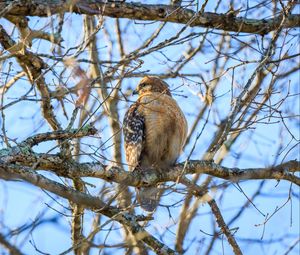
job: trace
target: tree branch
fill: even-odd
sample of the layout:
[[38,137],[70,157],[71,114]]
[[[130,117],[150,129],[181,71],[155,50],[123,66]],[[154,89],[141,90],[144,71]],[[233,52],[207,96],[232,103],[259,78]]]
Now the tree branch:
[[[31,142],[26,146],[23,141],[20,146],[0,150],[0,159],[7,164],[14,164],[16,163],[31,167],[38,170],[50,170],[54,172],[58,175],[70,178],[89,177],[99,178],[110,182],[114,182],[136,187],[147,186],[152,186],[162,182],[172,181],[177,182],[179,177],[188,174],[207,174],[216,177],[236,182],[240,180],[268,179],[281,180],[286,180],[300,186],[300,178],[294,174],[300,171],[300,161],[292,160],[285,163],[274,166],[263,168],[230,168],[222,166],[211,161],[203,160],[191,160],[177,164],[172,168],[162,171],[158,169],[143,169],[143,171],[138,171],[128,172],[120,167],[114,166],[112,167],[103,165],[97,162],[87,163],[78,163],[73,160],[66,160],[57,155],[40,153],[34,153],[30,148]],[[66,139],[71,137],[65,136],[66,137],[58,136],[57,139]],[[53,140],[53,135],[50,135],[49,140]],[[46,140],[42,134],[39,136]],[[30,141],[29,139],[24,141]]]
[[53,140],[61,140],[79,138],[90,135],[93,135],[97,133],[97,129],[92,126],[88,125],[79,129],[64,130],[60,130],[52,132],[43,133],[32,136],[22,142],[20,146],[24,145],[27,146],[32,147],[42,142]]
[[0,246],[2,246],[7,250],[9,251],[9,254],[14,255],[21,255],[24,254],[20,252],[17,247],[16,247],[8,242],[2,234],[0,232]]
[[[169,5],[132,3],[118,2],[110,2],[99,0],[94,0],[86,1],[80,0],[76,1],[48,0],[33,0],[31,1],[0,1],[0,10],[6,10],[7,15],[28,16],[34,16],[47,17],[49,13],[54,14],[65,12],[71,12],[90,15],[100,15],[118,18],[124,18],[148,21],[158,21],[178,23],[183,24],[187,24],[192,27],[196,26],[219,29],[228,31],[260,34],[263,35],[268,33],[277,29],[282,19],[280,15],[267,19],[249,19],[242,17],[236,17],[233,13],[225,14],[220,14],[208,12],[203,12],[201,15],[197,12],[187,8]],[[300,27],[300,14],[294,14],[288,16],[283,27],[285,28]]]
[[3,47],[6,50],[16,57],[17,61],[25,72],[30,82],[33,84],[35,83],[40,93],[42,99],[41,104],[42,113],[44,117],[52,128],[54,130],[60,129],[60,125],[56,118],[54,114],[48,87],[47,86],[45,80],[43,76],[42,69],[45,69],[47,66],[42,59],[38,57],[33,53],[26,49],[25,45],[22,43],[17,43],[12,39],[10,37],[2,26],[0,24],[0,43]]
[[[197,207],[196,211],[199,207],[199,203],[200,201],[205,202],[207,202],[211,208],[212,212],[214,215],[217,223],[223,233],[227,238],[229,243],[231,246],[233,250],[234,254],[239,255],[243,254],[239,246],[225,221],[217,204],[215,200],[208,194],[206,184],[204,187],[203,184],[199,186],[185,178],[182,178],[182,179],[181,183],[187,186],[192,191],[191,193],[198,198],[198,202],[193,204]],[[178,250],[183,252],[182,247],[177,246],[176,248],[182,248]],[[191,213],[190,213],[185,217],[188,218]],[[181,235],[181,233],[177,232],[177,234]],[[188,226],[190,225],[190,221],[187,225]],[[185,234],[187,230],[185,230],[184,232]]]
[[217,205],[216,201],[213,199],[207,202],[209,204],[218,224],[218,225],[222,231],[226,236],[228,240],[228,241],[232,247],[235,255],[242,255],[242,252],[240,248],[225,222],[218,206]]

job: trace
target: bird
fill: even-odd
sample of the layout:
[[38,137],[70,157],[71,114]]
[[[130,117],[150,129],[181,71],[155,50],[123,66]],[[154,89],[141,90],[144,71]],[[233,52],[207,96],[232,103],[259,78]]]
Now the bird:
[[[137,169],[140,171],[151,169],[164,170],[174,165],[182,150],[186,140],[188,125],[184,114],[172,96],[168,84],[156,76],[145,76],[139,83],[132,94],[138,94],[138,98],[128,109],[124,116],[123,125],[124,143],[126,159],[129,171],[133,171]],[[142,208],[147,211],[151,212],[155,211],[158,205],[162,190],[157,187],[143,187],[137,188],[136,198]]]

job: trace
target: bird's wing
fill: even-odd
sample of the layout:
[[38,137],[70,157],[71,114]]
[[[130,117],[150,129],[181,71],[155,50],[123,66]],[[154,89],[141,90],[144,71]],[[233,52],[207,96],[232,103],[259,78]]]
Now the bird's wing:
[[138,104],[136,103],[129,108],[124,117],[123,124],[123,129],[125,146],[126,160],[129,166],[129,170],[132,171],[139,165],[140,161],[141,154],[143,150],[145,137],[145,122],[144,117],[138,110]]

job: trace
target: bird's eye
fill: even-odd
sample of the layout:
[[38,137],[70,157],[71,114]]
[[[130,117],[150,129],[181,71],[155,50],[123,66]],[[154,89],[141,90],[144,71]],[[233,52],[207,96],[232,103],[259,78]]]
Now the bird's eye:
[[140,88],[142,88],[146,86],[146,83],[142,83],[138,86],[140,86]]

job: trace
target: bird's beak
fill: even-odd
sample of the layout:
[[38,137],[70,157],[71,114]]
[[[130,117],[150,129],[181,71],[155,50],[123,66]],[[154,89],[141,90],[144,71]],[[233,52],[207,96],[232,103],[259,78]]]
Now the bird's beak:
[[139,92],[135,89],[134,91],[133,89],[132,95],[137,95],[138,93]]

